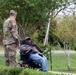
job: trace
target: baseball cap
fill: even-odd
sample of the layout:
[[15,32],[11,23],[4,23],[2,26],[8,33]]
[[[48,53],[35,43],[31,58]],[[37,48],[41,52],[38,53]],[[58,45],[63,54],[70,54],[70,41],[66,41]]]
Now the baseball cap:
[[10,10],[10,15],[17,15],[17,12],[14,10]]
[[30,37],[26,37],[25,40],[31,40],[31,38]]

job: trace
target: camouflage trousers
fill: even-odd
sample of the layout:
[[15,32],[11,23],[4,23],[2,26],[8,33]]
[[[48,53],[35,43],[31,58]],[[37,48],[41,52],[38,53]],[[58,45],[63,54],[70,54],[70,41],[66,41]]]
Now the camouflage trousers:
[[10,45],[6,45],[4,46],[5,50],[4,52],[5,56],[5,65],[8,66],[17,66],[16,55],[16,44],[12,44]]

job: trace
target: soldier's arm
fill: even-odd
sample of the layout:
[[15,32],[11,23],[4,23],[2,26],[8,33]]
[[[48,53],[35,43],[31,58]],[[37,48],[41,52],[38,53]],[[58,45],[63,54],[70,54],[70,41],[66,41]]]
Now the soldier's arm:
[[13,37],[16,41],[18,43],[19,43],[19,39],[20,41],[18,33],[18,28],[15,20],[12,20],[9,22],[10,26],[9,24],[11,32],[11,33]]

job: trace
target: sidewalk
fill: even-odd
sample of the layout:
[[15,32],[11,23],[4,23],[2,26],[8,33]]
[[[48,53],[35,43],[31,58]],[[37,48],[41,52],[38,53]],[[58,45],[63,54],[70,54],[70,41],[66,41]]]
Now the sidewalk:
[[[52,50],[52,53],[57,53],[55,54],[62,53],[66,53],[62,50]],[[66,50],[67,53],[76,53],[76,51],[72,50],[68,50],[70,51]],[[0,50],[0,54],[4,54],[4,51],[2,50]],[[19,54],[19,50],[17,50],[17,54]]]
[[51,71],[47,71],[53,73],[54,74],[65,75],[76,75],[75,73],[73,73],[61,72]]
[[3,49],[1,52],[0,50],[0,55],[5,53],[4,52]]
[[66,53],[72,53],[76,53],[76,51],[72,50],[67,50],[63,51],[65,50],[53,50],[50,52],[55,53],[65,53],[65,52],[66,51]]

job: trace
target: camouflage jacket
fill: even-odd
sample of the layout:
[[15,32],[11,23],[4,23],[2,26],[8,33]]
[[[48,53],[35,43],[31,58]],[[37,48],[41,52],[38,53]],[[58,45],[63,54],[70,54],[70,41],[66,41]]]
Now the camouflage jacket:
[[4,22],[3,27],[3,35],[4,33],[3,38],[4,36],[3,41],[4,46],[5,45],[9,44],[16,43],[19,41],[18,28],[15,20],[14,20],[10,18],[9,18]]

